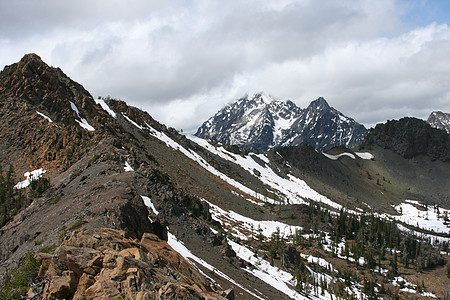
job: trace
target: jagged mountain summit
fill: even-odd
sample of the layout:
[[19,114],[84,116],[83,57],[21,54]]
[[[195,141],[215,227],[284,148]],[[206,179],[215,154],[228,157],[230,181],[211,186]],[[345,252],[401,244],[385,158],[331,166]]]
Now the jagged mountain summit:
[[246,96],[227,106],[222,109],[204,123],[196,132],[197,137],[207,138],[221,142],[228,145],[238,145],[241,149],[263,151],[289,146],[310,145],[319,151],[325,151],[336,146],[343,146],[350,148],[357,146],[363,142],[368,132],[364,126],[359,124],[354,120],[344,115],[329,105],[325,99],[321,97],[311,102],[307,108],[301,109],[291,101],[279,101],[264,93],[259,93],[252,96]]
[[433,111],[428,118],[427,121],[431,126],[435,128],[445,130],[449,135],[450,133],[450,113],[446,113],[439,111]]

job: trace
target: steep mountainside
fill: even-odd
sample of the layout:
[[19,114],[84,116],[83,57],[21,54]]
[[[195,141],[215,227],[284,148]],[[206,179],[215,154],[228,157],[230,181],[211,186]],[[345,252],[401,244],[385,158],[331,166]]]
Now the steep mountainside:
[[448,113],[444,113],[440,111],[435,111],[430,114],[430,115],[427,120],[428,123],[434,128],[445,130],[446,132],[450,134],[450,114]]
[[369,145],[375,144],[386,149],[390,149],[404,158],[412,158],[421,155],[427,155],[433,160],[450,161],[450,136],[444,131],[433,128],[425,121],[414,118],[401,118],[403,119],[389,121],[384,124],[379,124],[368,133],[366,144]]
[[[28,297],[34,299],[289,299],[376,298],[446,297],[450,283],[447,272],[450,233],[449,212],[450,163],[430,150],[408,159],[395,149],[378,145],[378,140],[384,141],[378,133],[372,144],[363,144],[358,153],[339,147],[322,154],[309,146],[281,148],[264,153],[242,152],[236,147],[192,136],[185,136],[157,122],[147,113],[114,99],[93,99],[88,92],[58,69],[47,66],[37,55],[26,55],[19,63],[8,66],[0,74],[0,253],[0,299],[19,298],[28,292]],[[279,112],[278,120],[294,120],[296,108],[285,102],[285,112]],[[391,130],[402,150],[417,144],[408,142],[408,135],[397,135]],[[434,129],[427,133],[425,141],[435,141],[439,131]],[[326,104],[320,99],[312,108]]]
[[328,105],[325,99],[321,98],[315,100],[305,109],[298,108],[292,101],[278,101],[263,93],[252,96],[247,96],[225,107],[207,121],[200,127],[195,135],[199,137],[208,138],[230,145],[237,145],[242,149],[264,151],[287,146],[310,145],[319,150],[324,151],[336,146],[345,146],[351,149],[364,141],[367,131],[364,127]]

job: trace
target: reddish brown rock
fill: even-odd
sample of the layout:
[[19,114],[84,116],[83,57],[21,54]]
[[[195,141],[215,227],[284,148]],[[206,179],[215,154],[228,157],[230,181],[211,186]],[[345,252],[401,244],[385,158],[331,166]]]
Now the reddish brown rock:
[[202,275],[178,253],[171,248],[166,242],[161,240],[155,235],[145,233],[140,241],[127,238],[123,232],[109,229],[100,229],[96,230],[83,230],[74,235],[55,250],[54,255],[42,254],[37,255],[42,264],[39,276],[47,280],[42,297],[44,299],[55,299],[70,298],[78,300],[97,299],[112,299],[120,296],[131,299],[153,299],[157,298],[172,299],[225,299],[224,295],[229,294],[212,289],[213,284]]

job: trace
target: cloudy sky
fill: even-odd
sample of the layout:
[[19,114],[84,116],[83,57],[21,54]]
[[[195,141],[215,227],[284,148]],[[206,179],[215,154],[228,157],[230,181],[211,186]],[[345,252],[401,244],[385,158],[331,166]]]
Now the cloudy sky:
[[50,65],[61,67],[65,73],[88,89],[94,97],[110,95],[149,112],[153,117],[169,126],[191,132],[226,104],[246,94],[264,91],[281,100],[289,99],[304,108],[313,100],[321,96],[325,97],[330,105],[368,127],[387,120],[410,116],[425,118],[434,110],[450,111],[450,0],[279,0],[273,1],[239,0],[216,1],[212,0],[128,0],[82,0],[72,1],[50,0],[15,0],[0,2],[0,68],[18,61],[26,53],[35,52]]

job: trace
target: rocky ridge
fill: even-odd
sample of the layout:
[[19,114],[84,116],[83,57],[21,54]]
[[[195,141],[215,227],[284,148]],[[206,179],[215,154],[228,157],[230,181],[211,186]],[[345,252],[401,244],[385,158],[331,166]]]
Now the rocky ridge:
[[367,131],[364,127],[352,119],[345,116],[334,108],[330,107],[324,98],[319,98],[311,102],[307,108],[303,109],[299,108],[291,101],[279,101],[264,93],[260,93],[253,96],[246,96],[225,107],[205,122],[198,130],[195,135],[199,137],[212,139],[228,145],[238,145],[241,149],[263,151],[289,146],[310,145],[319,151],[326,151],[333,147],[343,145],[349,148],[353,148],[364,141]]
[[375,144],[386,149],[390,149],[401,156],[408,159],[421,155],[427,155],[433,160],[450,161],[450,137],[445,131],[432,128],[426,121],[414,118],[406,117],[399,120],[395,120],[389,121],[384,124],[377,124],[369,133],[367,137],[366,144],[371,145]]
[[[152,137],[135,132],[136,127],[126,118],[135,120],[162,131],[169,131],[147,114],[128,106],[124,102],[112,100],[107,101],[117,112],[115,118],[102,108],[82,86],[74,82],[59,69],[47,66],[36,54],[28,54],[18,63],[6,67],[0,74],[0,126],[0,165],[3,171],[13,165],[18,182],[24,172],[44,167],[50,187],[37,196],[32,194],[29,189],[13,192],[17,201],[15,206],[8,206],[1,200],[1,208],[8,212],[6,225],[0,229],[0,281],[4,280],[19,263],[29,250],[39,253],[56,247],[82,228],[95,231],[106,227],[112,230],[102,234],[119,238],[115,231],[119,230],[121,239],[141,240],[144,234],[152,234],[153,247],[167,239],[167,226],[169,219],[154,217],[152,222],[148,217],[150,213],[140,195],[154,192],[154,197],[165,199],[164,204],[183,216],[190,209],[193,201],[201,202],[184,194],[175,197],[169,177],[157,168],[158,164],[152,156],[140,149],[138,139],[147,140]],[[76,296],[79,279],[85,287],[96,282],[93,278],[101,276],[97,265],[90,267],[90,278],[75,270],[77,278],[61,256],[50,258],[44,254],[40,254],[42,265],[49,263],[50,267],[42,270],[39,275],[49,283],[44,293],[36,296],[52,299]],[[191,290],[182,279],[182,275],[174,275],[166,291],[157,297],[171,299],[185,296],[194,299],[206,297],[198,292],[202,289]],[[102,280],[92,297],[101,296],[108,300],[111,295],[101,294],[111,290],[109,285],[104,286]],[[178,255],[170,273],[182,272],[178,267],[191,265]],[[180,226],[187,227],[197,219],[193,216],[184,218]],[[72,251],[83,253],[83,241],[71,246]],[[124,162],[130,164],[141,172],[124,172]],[[165,146],[155,143],[157,151],[166,153]],[[195,275],[189,283],[203,286]],[[167,259],[171,259],[171,251],[160,254]],[[220,294],[211,292],[210,298],[221,298]],[[153,293],[159,294],[160,290],[152,285]],[[147,246],[146,253],[158,251]],[[156,264],[154,268],[162,267],[164,260],[160,257],[161,265]],[[206,225],[197,223],[199,230]],[[120,293],[128,292],[119,286]],[[215,242],[221,246],[220,238]]]

